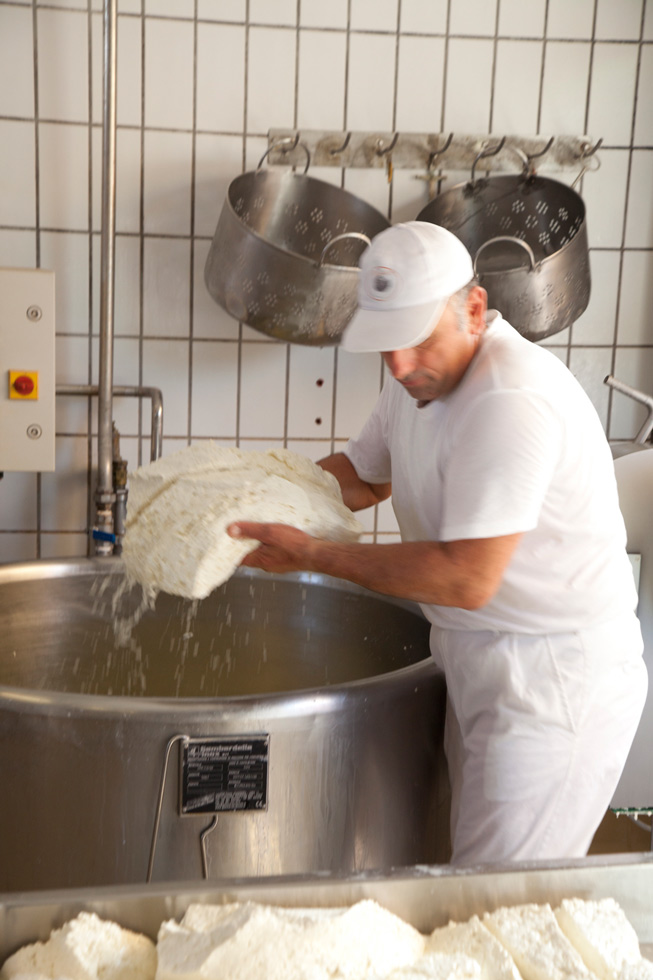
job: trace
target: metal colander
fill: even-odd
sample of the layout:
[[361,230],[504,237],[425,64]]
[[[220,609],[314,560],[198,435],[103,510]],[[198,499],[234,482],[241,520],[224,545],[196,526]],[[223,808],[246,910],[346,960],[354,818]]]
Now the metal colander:
[[205,281],[210,295],[232,316],[259,331],[283,340],[311,345],[335,345],[357,307],[358,259],[369,239],[390,225],[380,212],[347,191],[300,173],[259,170],[241,175],[230,184],[205,266]]
[[584,201],[572,188],[552,179],[523,174],[519,176],[497,176],[457,185],[434,199],[419,213],[418,219],[443,226],[456,235],[469,248],[480,284],[488,291],[488,305],[499,310],[517,330],[530,340],[539,340],[565,329],[586,310],[590,294],[590,276]]

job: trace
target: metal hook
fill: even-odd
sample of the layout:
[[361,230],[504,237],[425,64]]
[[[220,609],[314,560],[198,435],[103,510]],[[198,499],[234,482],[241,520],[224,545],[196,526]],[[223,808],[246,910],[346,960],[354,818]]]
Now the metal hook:
[[293,151],[298,145],[303,149],[306,154],[307,158],[306,166],[304,172],[305,175],[309,168],[311,160],[310,152],[307,146],[303,143],[299,143],[299,132],[296,133],[294,140],[290,137],[277,141],[268,148],[260,159],[257,167],[257,171],[261,169],[262,164],[271,151],[280,147],[284,155]]
[[427,170],[431,171],[436,157],[444,154],[451,144],[455,133],[451,132],[448,137],[443,147],[436,150],[431,153],[428,159],[427,166]]
[[390,154],[394,148],[397,142],[399,136],[399,132],[395,132],[394,136],[391,142],[387,148],[383,148],[383,144],[381,140],[377,140],[375,151],[378,156],[384,156]]
[[490,147],[483,150],[478,154],[473,163],[471,174],[471,184],[474,184],[476,166],[479,160],[496,155],[500,152],[504,145],[506,140],[506,136],[503,136],[498,144],[494,147]]
[[528,154],[518,146],[512,146],[510,147],[519,157],[523,163],[522,176],[526,178],[533,177],[536,173],[532,160],[543,157],[548,151],[556,138],[552,136],[542,150],[536,153]]
[[[603,142],[602,138],[597,141],[593,148],[588,145],[590,144],[584,144],[581,148],[581,154],[577,156],[577,159],[582,160],[588,160],[591,158],[595,157],[596,161],[596,167],[592,168],[594,171],[600,169],[600,158],[594,156]],[[591,169],[585,164],[571,185],[572,191],[580,181],[586,172]]]
[[543,156],[548,152],[552,145],[554,141],[555,137],[552,135],[543,149],[537,153],[530,154],[526,154],[529,164],[533,159],[539,158]]
[[330,155],[336,155],[343,152],[347,147],[351,139],[351,131],[347,132],[345,140],[341,147],[334,149],[329,150]]
[[581,145],[581,152],[579,156],[578,154],[578,159],[584,160],[594,155],[603,143],[603,138],[600,138],[597,142],[593,147],[586,143]]

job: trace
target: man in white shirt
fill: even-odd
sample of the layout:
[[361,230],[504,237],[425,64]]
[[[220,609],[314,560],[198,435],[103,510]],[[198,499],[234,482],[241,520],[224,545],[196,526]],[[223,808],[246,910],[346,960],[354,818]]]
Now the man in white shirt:
[[361,259],[359,309],[344,334],[342,346],[349,351],[380,351],[391,374],[363,431],[341,452],[320,462],[339,479],[346,505],[357,511],[391,496],[403,542],[387,545],[331,543],[281,525],[239,523],[230,531],[262,542],[244,563],[273,572],[311,570],[344,578],[379,592],[417,601],[432,624],[431,650],[446,675],[449,701],[445,742],[452,787],[452,861],[462,863],[584,856],[614,792],[642,713],[647,685],[633,579],[627,555],[611,454],[596,412],[577,381],[553,354],[528,342],[486,306],[486,292],[474,282],[471,257],[456,236],[431,223],[411,222],[385,230],[373,240]]

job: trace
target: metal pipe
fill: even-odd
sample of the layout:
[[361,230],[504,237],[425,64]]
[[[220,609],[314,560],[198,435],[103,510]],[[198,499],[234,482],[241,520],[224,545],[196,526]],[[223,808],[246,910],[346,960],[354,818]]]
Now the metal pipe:
[[[151,422],[150,461],[153,462],[162,456],[163,404],[161,389],[143,386],[113,386],[112,391],[113,397],[135,397],[151,399]],[[55,391],[56,395],[98,396],[99,391],[98,385],[57,385]]]
[[615,390],[628,396],[647,407],[648,411],[648,416],[638,432],[634,438],[634,443],[641,444],[645,443],[653,431],[653,397],[647,395],[618,380],[611,375],[607,375],[604,380],[604,383]]
[[[103,531],[111,533],[113,521],[111,506],[114,501],[112,463],[112,421],[113,347],[115,216],[116,122],[117,0],[104,0],[103,11],[103,127],[101,260],[98,419],[98,469],[96,494],[97,524]],[[97,554],[111,554],[111,547],[104,542],[97,542]]]

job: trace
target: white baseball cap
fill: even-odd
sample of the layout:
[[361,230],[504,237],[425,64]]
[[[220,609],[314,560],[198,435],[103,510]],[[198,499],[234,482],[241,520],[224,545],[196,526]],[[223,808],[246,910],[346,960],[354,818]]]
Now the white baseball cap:
[[474,273],[471,256],[461,241],[445,228],[429,222],[414,221],[395,225],[379,233],[362,254],[359,264],[358,309],[345,329],[341,339],[342,349],[352,352],[378,352],[411,348],[422,342],[434,329],[452,295],[472,280]]

